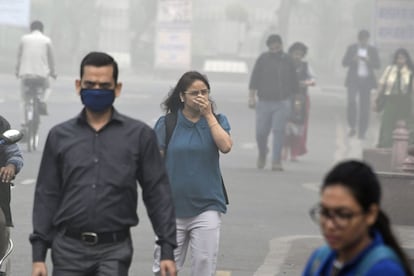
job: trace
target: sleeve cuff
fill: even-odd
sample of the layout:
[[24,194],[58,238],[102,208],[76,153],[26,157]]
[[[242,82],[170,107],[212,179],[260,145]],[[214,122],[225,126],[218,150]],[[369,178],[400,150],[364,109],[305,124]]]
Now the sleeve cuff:
[[47,252],[47,248],[48,249],[46,245],[39,241],[35,241],[37,242],[32,242],[32,256],[33,262],[45,262]]
[[161,245],[161,255],[160,259],[163,260],[174,260],[174,251],[173,247],[169,244],[167,243],[165,243]]
[[20,172],[22,165],[22,163],[17,160],[12,159],[7,162],[7,165],[10,164],[11,164],[15,166],[15,170],[16,170],[15,172],[16,174]]

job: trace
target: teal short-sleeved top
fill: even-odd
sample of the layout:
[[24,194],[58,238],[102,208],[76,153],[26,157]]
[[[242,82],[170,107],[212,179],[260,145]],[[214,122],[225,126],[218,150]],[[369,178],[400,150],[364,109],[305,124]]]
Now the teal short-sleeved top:
[[[219,163],[219,151],[214,141],[206,119],[202,117],[195,124],[183,116],[181,109],[177,115],[177,123],[168,145],[166,156],[166,165],[172,189],[176,213],[177,218],[186,218],[196,216],[207,210],[215,210],[224,213],[226,212],[226,207],[222,184],[221,173]],[[160,148],[165,149],[166,130],[165,125],[165,115],[159,118],[154,127]],[[217,117],[220,125],[225,131],[230,132],[230,126],[227,119],[224,115],[220,114]]]

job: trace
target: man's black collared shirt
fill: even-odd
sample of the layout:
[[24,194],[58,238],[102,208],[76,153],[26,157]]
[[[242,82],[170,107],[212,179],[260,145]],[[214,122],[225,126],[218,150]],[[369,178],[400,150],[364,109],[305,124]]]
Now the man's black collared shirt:
[[33,249],[33,261],[44,261],[47,251],[57,231],[63,228],[70,227],[81,231],[102,232],[109,232],[122,230],[138,224],[137,207],[138,191],[137,180],[142,188],[144,201],[158,241],[162,248],[162,259],[173,259],[173,250],[176,246],[176,233],[175,216],[168,179],[153,130],[144,123],[120,114],[115,110],[109,123],[97,132],[86,122],[85,109],[80,115],[51,129],[46,142],[36,185],[33,214],[33,233],[30,237]]

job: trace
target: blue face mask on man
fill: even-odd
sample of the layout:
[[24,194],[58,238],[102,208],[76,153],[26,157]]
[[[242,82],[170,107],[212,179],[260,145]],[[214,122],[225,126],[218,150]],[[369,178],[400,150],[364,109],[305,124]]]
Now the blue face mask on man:
[[115,99],[115,92],[114,90],[106,89],[81,89],[80,93],[82,102],[86,108],[93,112],[98,112],[96,113],[102,112],[110,108],[112,105]]

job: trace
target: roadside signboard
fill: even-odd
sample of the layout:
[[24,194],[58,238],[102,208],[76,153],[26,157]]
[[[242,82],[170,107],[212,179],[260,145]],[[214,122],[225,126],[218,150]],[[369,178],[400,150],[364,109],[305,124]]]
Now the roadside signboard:
[[7,25],[14,26],[25,27],[29,26],[30,14],[30,0],[0,0],[0,25]]
[[155,45],[155,68],[160,69],[181,69],[188,70],[191,66],[191,32],[192,10],[192,0],[158,0]]
[[414,0],[376,0],[375,21],[375,37],[378,47],[384,49],[393,49],[401,47],[412,49],[414,48]]

